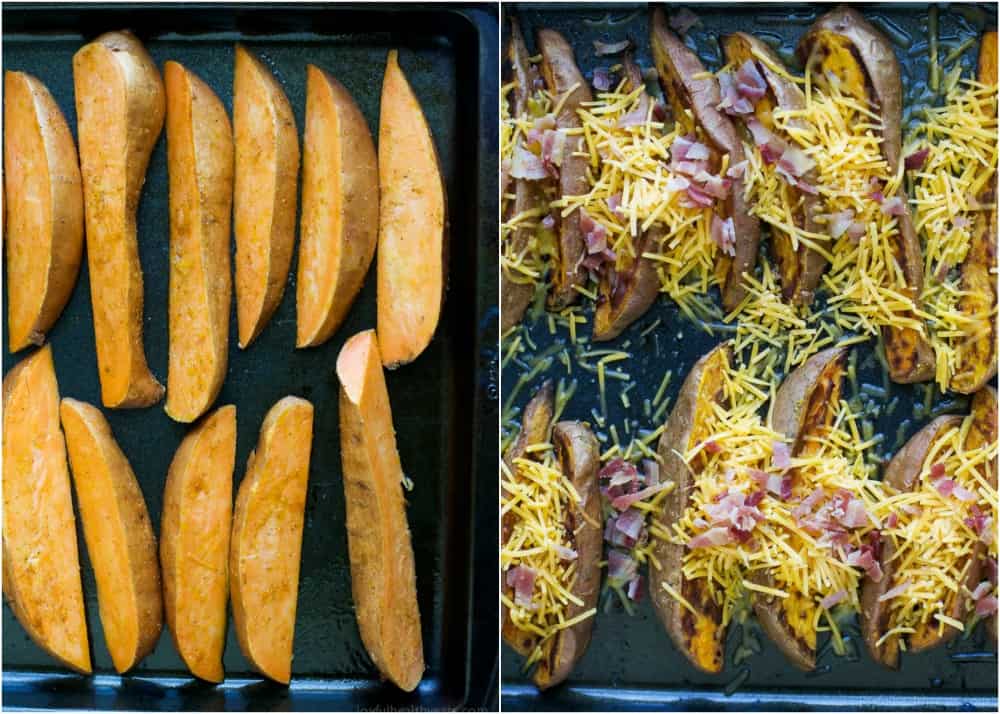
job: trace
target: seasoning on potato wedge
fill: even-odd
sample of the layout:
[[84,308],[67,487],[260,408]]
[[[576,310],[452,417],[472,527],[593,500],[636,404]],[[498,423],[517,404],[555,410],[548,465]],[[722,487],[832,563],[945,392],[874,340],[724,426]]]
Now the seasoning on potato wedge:
[[164,65],[167,106],[167,124],[170,224],[169,355],[166,413],[177,421],[192,422],[209,409],[221,389],[227,372],[230,307],[232,288],[230,270],[230,224],[233,190],[234,153],[232,128],[224,106],[208,85],[181,64],[171,61]]
[[273,680],[286,684],[290,681],[301,550],[313,428],[313,407],[307,400],[289,396],[278,401],[265,416],[256,450],[251,453],[235,503],[229,558],[230,587],[234,625],[241,650],[254,669]]
[[139,260],[136,212],[150,156],[163,126],[166,100],[163,82],[158,69],[141,42],[128,31],[105,33],[79,50],[72,59],[86,227],[86,242],[96,345],[103,404],[108,407],[129,408],[150,406],[161,399],[165,390],[148,369],[143,344],[143,278]]
[[72,134],[60,109],[46,87],[36,78],[24,72],[6,71],[5,76],[4,107],[4,164],[5,198],[10,200],[10,222],[6,227],[8,324],[10,351],[16,352],[31,344],[40,345],[67,303],[75,285],[82,257],[83,239],[83,193],[78,157]]
[[78,672],[90,674],[91,662],[78,556],[76,529],[65,445],[59,422],[59,394],[50,345],[46,345],[28,356],[9,371],[3,379],[2,487],[3,491],[3,592],[15,616],[35,643],[62,664]]
[[377,276],[377,323],[381,355],[387,367],[394,368],[413,361],[426,349],[436,331],[443,303],[447,272],[447,215],[445,186],[433,137],[419,102],[399,64],[397,50],[391,50],[388,56],[382,89],[378,147],[378,171],[380,194]]
[[330,74],[312,64],[307,69],[306,125],[304,141],[302,211],[297,287],[297,347],[316,346],[328,340],[343,321],[363,283],[375,251],[378,238],[379,202],[378,168],[374,144],[365,119],[348,91]]
[[89,558],[94,570],[104,638],[116,670],[121,673],[131,669],[153,650],[159,638],[163,620],[163,605],[156,541],[143,495],[127,459],[116,442],[109,425],[99,409],[89,404],[65,397],[61,402],[60,411]]
[[[501,599],[504,615],[502,627],[504,639],[518,652],[527,656],[527,666],[536,665],[532,679],[542,691],[565,681],[589,645],[600,587],[600,561],[602,552],[601,506],[597,475],[600,466],[598,441],[587,424],[573,421],[558,422],[549,429],[553,411],[551,383],[546,383],[526,407],[521,433],[504,460],[502,479],[503,540],[501,547]],[[552,588],[540,586],[541,581],[556,582],[573,594],[571,601],[558,597]],[[535,527],[539,523],[548,525],[544,535]],[[515,517],[514,513],[529,513],[528,519]],[[550,532],[556,534],[558,541],[552,544]]]
[[235,167],[233,213],[236,253],[235,282],[239,346],[245,349],[254,341],[267,324],[282,299],[292,258],[295,236],[297,189],[300,156],[298,135],[291,106],[279,82],[259,58],[242,44],[236,44],[233,92],[233,124],[235,140]]
[[423,676],[424,664],[420,615],[417,600],[415,567],[403,492],[404,476],[397,451],[390,404],[383,373],[383,364],[375,331],[368,330],[350,337],[337,358],[336,372],[340,383],[340,431],[352,589],[358,626],[367,651],[383,676],[405,691],[414,691]]
[[190,672],[201,679],[220,683],[224,677],[222,658],[225,645],[229,588],[228,566],[230,537],[232,526],[232,476],[234,467],[236,440],[236,407],[228,405],[216,409],[186,435],[177,450],[171,463],[164,488],[159,551],[167,623],[176,649]]

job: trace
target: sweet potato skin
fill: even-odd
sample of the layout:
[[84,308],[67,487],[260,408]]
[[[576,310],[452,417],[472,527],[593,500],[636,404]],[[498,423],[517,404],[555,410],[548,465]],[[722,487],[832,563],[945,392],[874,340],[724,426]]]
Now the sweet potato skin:
[[246,349],[266,326],[282,299],[290,267],[294,245],[300,151],[295,119],[289,102],[281,86],[267,67],[246,47],[237,43],[235,51],[233,117],[235,141],[235,164],[233,220],[236,244],[236,288],[239,346]]
[[232,479],[235,457],[236,435],[236,408],[228,404],[211,413],[183,439],[170,466],[164,490],[159,553],[162,573],[166,618],[176,650],[192,673],[203,680],[220,683],[224,677],[222,658],[226,638],[228,587],[228,560],[232,519]]
[[229,559],[230,587],[234,625],[241,650],[254,669],[273,680],[287,684],[291,676],[291,662],[309,462],[312,438],[313,407],[307,400],[286,396],[275,404],[264,418],[257,447],[248,460],[246,475],[240,485],[235,505]]
[[230,225],[233,189],[234,153],[232,128],[224,106],[209,86],[182,65],[171,61],[164,68],[167,102],[167,128],[170,205],[169,358],[166,411],[171,418],[183,422],[193,422],[209,408],[218,395],[226,376],[232,284],[230,270]]
[[[577,111],[583,102],[593,101],[590,86],[578,69],[572,48],[562,35],[551,29],[540,29],[536,36],[536,45],[542,57],[541,73],[549,92],[563,105],[555,119],[557,129],[573,129],[582,126]],[[585,285],[587,275],[581,263],[585,255],[585,240],[580,225],[581,212],[578,208],[566,216],[557,216],[558,254],[554,269],[548,304],[549,310],[560,310],[578,301],[579,294],[575,287]],[[586,174],[587,158],[575,155],[583,149],[583,137],[568,137],[566,143],[559,173],[559,196],[572,196],[586,193],[588,189]]]
[[97,353],[104,406],[126,408],[150,406],[162,399],[164,388],[149,371],[144,351],[142,333],[143,307],[143,281],[138,252],[136,213],[149,159],[164,122],[165,94],[162,78],[151,57],[136,37],[127,31],[107,33],[80,49],[72,58],[86,227],[86,241]]
[[[84,674],[92,672],[78,556],[76,529],[64,438],[59,426],[59,396],[50,345],[46,345],[15,365],[3,378],[3,533],[3,592],[13,613],[34,642],[63,665]],[[39,461],[43,478],[50,480],[48,489],[38,489],[35,463]]]
[[[699,58],[680,41],[668,27],[666,16],[662,8],[658,7],[652,12],[651,41],[654,59],[662,89],[676,120],[688,125],[688,130],[693,131],[695,124],[702,127],[710,144],[717,152],[729,154],[729,166],[736,164],[744,160],[743,147],[729,118],[716,108],[721,100],[718,82],[714,77],[695,78],[706,71]],[[726,273],[722,286],[722,303],[727,312],[735,309],[747,294],[742,280],[744,274],[753,274],[760,237],[759,220],[749,213],[744,196],[744,182],[742,177],[734,178],[729,194],[722,207],[725,216],[733,218],[736,237],[734,258],[725,257]],[[693,121],[686,118],[685,108],[693,113]]]
[[[684,580],[681,569],[685,547],[662,539],[656,539],[653,553],[655,560],[650,568],[650,595],[658,617],[676,646],[696,668],[707,673],[720,673],[723,667],[725,631],[721,624],[723,611],[711,598],[700,582]],[[668,532],[672,530],[672,524],[683,515],[695,484],[693,476],[682,456],[692,444],[699,439],[704,413],[699,407],[703,403],[722,399],[721,371],[729,361],[730,348],[728,343],[722,343],[697,361],[686,378],[673,409],[667,420],[658,446],[663,472],[662,478],[672,480],[677,486],[664,500],[662,510],[653,515],[661,529]],[[699,612],[697,619],[662,587],[664,582],[683,595]]]
[[378,148],[378,166],[380,198],[377,276],[377,321],[380,349],[385,366],[391,368],[413,361],[424,351],[435,333],[443,304],[447,272],[447,221],[446,190],[434,141],[419,102],[399,65],[396,49],[389,53],[382,90]]
[[352,591],[358,625],[365,647],[381,674],[405,691],[413,691],[421,680],[424,670],[421,624],[417,600],[415,565],[402,488],[403,474],[396,445],[388,394],[386,389],[377,339],[373,331],[369,330],[350,337],[338,357],[337,372],[340,382],[340,433]]
[[366,121],[350,94],[333,76],[313,65],[308,65],[308,72],[303,168],[302,215],[297,287],[297,347],[316,346],[328,340],[343,321],[363,283],[373,257],[378,238],[379,200],[378,166],[374,143]]
[[93,566],[97,585],[100,614],[106,642],[116,670],[121,673],[128,671],[152,651],[158,641],[163,621],[163,605],[156,541],[143,495],[127,459],[118,446],[106,420],[97,407],[69,398],[63,398],[60,411],[89,558]]
[[23,72],[7,71],[5,75],[4,122],[5,126],[4,155],[6,192],[12,204],[10,230],[6,235],[9,341],[11,353],[32,344],[40,344],[63,310],[75,286],[82,257],[83,239],[83,193],[76,146],[63,114],[48,90],[37,78]]

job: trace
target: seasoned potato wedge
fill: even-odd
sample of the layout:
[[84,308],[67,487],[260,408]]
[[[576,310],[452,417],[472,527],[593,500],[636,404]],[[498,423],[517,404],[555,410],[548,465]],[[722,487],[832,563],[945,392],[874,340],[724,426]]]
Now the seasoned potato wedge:
[[[759,56],[765,56],[773,65],[781,66],[781,60],[768,45],[749,34],[737,32],[723,38],[722,46],[727,64],[738,68],[748,61],[753,62],[767,85],[766,94],[755,104],[754,117],[771,132],[779,131],[772,114],[775,109],[794,110],[805,108],[805,97],[798,85],[772,70]],[[788,233],[772,227],[770,241],[771,253],[777,266],[784,299],[798,305],[811,305],[827,262],[822,254],[803,244],[796,249]],[[817,197],[787,184],[783,189],[789,192],[791,203],[802,206],[796,217],[796,224],[807,232],[820,232],[814,219],[820,209],[820,202]],[[810,181],[808,173],[804,180]],[[791,124],[801,123],[800,119]]]
[[230,224],[233,190],[234,152],[232,129],[225,108],[209,86],[179,63],[171,61],[164,65],[166,92],[170,222],[169,351],[166,413],[177,421],[192,422],[208,410],[218,394],[226,377],[232,285],[230,271]]
[[236,288],[239,346],[247,348],[268,323],[282,298],[291,262],[295,238],[297,187],[300,156],[298,135],[291,107],[282,87],[267,67],[246,47],[238,43],[235,50],[233,124],[235,137],[234,228],[236,243]]
[[[536,36],[536,44],[542,58],[541,73],[549,92],[560,109],[555,119],[557,130],[574,129],[582,125],[577,113],[583,102],[593,101],[590,86],[578,69],[572,48],[562,35],[551,29],[540,29]],[[557,249],[548,306],[552,310],[559,310],[577,301],[579,294],[576,288],[585,285],[586,273],[581,264],[586,249],[584,236],[580,226],[581,213],[578,208],[566,216],[557,215]],[[578,136],[567,138],[559,173],[559,196],[572,196],[586,193],[589,189],[586,176],[587,158],[576,154],[583,150],[583,138]]]
[[[713,151],[712,163],[721,162],[721,156],[728,154],[730,167],[744,160],[744,151],[733,124],[728,117],[717,109],[721,99],[718,81],[707,73],[699,58],[669,29],[663,8],[656,7],[652,16],[651,42],[654,60],[663,92],[675,120],[691,133],[700,127],[709,146]],[[731,258],[721,254],[718,259],[726,270],[721,290],[723,306],[728,311],[735,309],[747,294],[742,280],[744,274],[752,275],[755,267],[760,235],[759,219],[750,215],[745,200],[744,178],[738,177],[733,180],[727,199],[716,209],[732,219],[735,227],[735,255]]]
[[308,65],[307,73],[306,125],[304,142],[302,212],[297,287],[297,347],[317,346],[329,339],[342,322],[362,285],[373,257],[378,236],[379,210],[378,167],[374,144],[366,121],[350,94],[333,76],[313,65]]
[[94,569],[100,614],[105,640],[116,671],[127,672],[152,651],[158,641],[163,621],[163,605],[156,541],[143,495],[127,459],[117,444],[106,420],[99,409],[89,404],[64,397],[60,410],[89,559]]
[[380,196],[377,278],[377,322],[381,355],[387,367],[392,368],[415,360],[429,344],[437,328],[443,303],[447,272],[447,223],[446,194],[439,160],[431,132],[419,102],[399,65],[396,49],[389,52],[382,90],[378,150],[378,169]]
[[139,260],[136,212],[150,156],[164,124],[165,92],[159,71],[141,42],[128,31],[105,33],[73,55],[73,70],[86,225],[86,242],[96,345],[103,404],[109,407],[145,407],[160,401],[165,390],[148,369],[143,344],[143,278]]
[[289,396],[278,401],[265,416],[256,450],[252,452],[236,498],[229,557],[230,588],[234,623],[241,650],[254,669],[275,681],[287,684],[290,678],[304,517],[312,438],[313,408],[309,401]]
[[362,639],[373,661],[383,675],[403,690],[412,691],[420,683],[424,670],[421,624],[417,600],[415,567],[402,487],[404,477],[396,445],[390,405],[375,331],[367,330],[350,338],[339,353],[336,368],[340,384],[340,432],[352,590],[358,624]]
[[232,477],[235,459],[236,435],[236,407],[228,405],[215,410],[186,435],[176,452],[168,472],[164,490],[159,551],[167,622],[177,651],[192,674],[207,681],[221,682],[224,677],[222,658],[226,639],[227,605],[229,592],[228,563],[232,516]]
[[[722,625],[722,608],[711,597],[703,580],[688,580],[683,577],[681,565],[686,547],[657,537],[649,573],[651,598],[659,618],[676,646],[696,668],[708,673],[718,673],[723,669],[725,630]],[[722,343],[698,360],[686,378],[673,409],[666,422],[657,448],[662,464],[661,479],[671,479],[677,486],[665,497],[661,512],[653,514],[658,526],[665,532],[671,531],[673,523],[683,516],[697,474],[705,463],[697,458],[690,464],[685,463],[683,455],[689,448],[704,438],[705,422],[714,405],[722,400],[722,374],[728,364],[731,349],[728,343]],[[683,596],[694,607],[695,613],[680,605],[665,588],[664,584]]]
[[3,379],[2,489],[3,493],[3,592],[15,616],[35,643],[62,664],[82,673],[92,672],[78,555],[76,530],[65,445],[59,422],[59,395],[50,346],[46,345],[15,365]]
[[76,148],[65,118],[48,90],[37,78],[23,72],[9,71],[5,73],[4,100],[4,135],[5,197],[11,200],[10,232],[6,235],[9,344],[13,353],[31,344],[40,345],[67,303],[75,285],[82,257],[83,239],[83,203],[82,182]]
[[[863,102],[869,103],[882,119],[882,151],[891,172],[898,169],[901,159],[902,92],[899,66],[892,46],[884,35],[875,28],[855,9],[842,5],[822,16],[799,41],[798,52],[806,67],[818,70],[814,74],[819,82],[828,73],[839,80],[842,91]],[[891,376],[894,382],[907,383],[927,381],[933,377],[935,362],[932,349],[924,337],[911,328],[886,327],[882,332]],[[920,245],[915,232],[908,207],[904,204],[904,213],[898,218],[898,230],[893,250],[902,270],[908,293],[918,307],[923,284],[923,264]]]

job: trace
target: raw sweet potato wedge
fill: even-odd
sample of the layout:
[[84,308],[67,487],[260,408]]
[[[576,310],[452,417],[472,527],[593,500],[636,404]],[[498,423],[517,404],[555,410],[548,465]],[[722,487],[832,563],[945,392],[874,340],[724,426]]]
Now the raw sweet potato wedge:
[[312,438],[313,408],[309,401],[289,396],[278,401],[265,416],[256,450],[251,453],[235,504],[229,559],[230,587],[234,623],[241,650],[254,669],[273,680],[287,684],[290,678],[304,517]]
[[291,107],[282,87],[267,67],[247,48],[237,43],[235,51],[233,117],[235,140],[234,228],[236,243],[236,288],[239,347],[246,348],[259,335],[282,300],[294,248],[298,173],[300,157],[298,135]]
[[339,354],[336,369],[340,385],[340,432],[352,590],[358,624],[362,639],[373,661],[383,675],[403,690],[412,691],[420,683],[424,670],[424,664],[420,618],[417,600],[415,566],[403,494],[403,473],[395,440],[395,435],[378,342],[374,331],[368,330],[349,338]]
[[172,61],[165,63],[170,221],[169,354],[166,413],[176,421],[193,422],[213,404],[226,377],[232,284],[230,270],[230,224],[233,189],[234,154],[233,133],[226,110],[214,92],[202,80],[180,64]]
[[136,213],[149,159],[165,120],[165,92],[159,71],[141,42],[128,31],[105,33],[73,55],[73,68],[86,227],[86,242],[96,345],[103,404],[109,407],[145,407],[160,401],[165,390],[148,369],[143,344],[143,278],[139,260]]
[[228,565],[232,515],[232,476],[234,467],[236,439],[236,407],[228,405],[216,410],[199,423],[184,439],[176,452],[168,473],[164,492],[160,540],[160,559],[167,621],[176,649],[192,674],[207,681],[221,682],[224,677],[222,658],[225,645],[229,588]]
[[439,322],[447,276],[447,225],[445,188],[432,135],[418,100],[399,65],[396,49],[389,52],[382,90],[378,150],[380,200],[377,275],[377,322],[381,356],[386,366],[392,368],[415,360],[430,343]]
[[379,204],[378,166],[373,140],[364,116],[347,90],[330,74],[312,64],[307,69],[306,126],[304,139],[302,212],[297,285],[297,347],[316,346],[328,340],[343,321],[363,283],[373,257],[378,238]]
[[3,593],[16,617],[33,641],[62,664],[82,673],[92,672],[78,555],[76,528],[64,439],[59,424],[59,395],[50,346],[46,345],[15,365],[3,379],[2,485],[3,493]]
[[[971,401],[970,412],[973,418],[965,444],[967,449],[975,449],[997,441],[998,435],[998,403],[996,389],[991,386],[987,386],[976,392]],[[998,475],[998,461],[994,459],[980,466],[984,479],[996,490]],[[994,642],[997,640],[997,613],[995,612],[986,619],[986,627]],[[981,564],[980,572],[996,572],[995,561],[989,569],[986,563]],[[982,554],[982,560],[996,559],[996,553],[986,550]],[[994,46],[994,64],[995,60],[995,44]]]
[[65,397],[61,403],[60,411],[89,558],[94,569],[104,638],[117,672],[124,672],[132,668],[156,646],[162,628],[163,604],[156,541],[143,495],[127,459],[118,446],[107,422],[100,410],[89,404]]
[[23,72],[9,71],[5,74],[4,101],[4,156],[6,189],[4,197],[11,200],[10,232],[6,235],[9,342],[11,353],[32,344],[40,345],[66,305],[76,283],[82,256],[83,240],[83,203],[82,182],[75,144],[63,114],[47,89],[37,78]]

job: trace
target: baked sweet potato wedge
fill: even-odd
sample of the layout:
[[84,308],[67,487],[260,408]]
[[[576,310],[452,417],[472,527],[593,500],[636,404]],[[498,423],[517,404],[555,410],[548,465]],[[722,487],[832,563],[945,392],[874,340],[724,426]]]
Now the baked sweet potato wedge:
[[[582,123],[577,113],[583,103],[593,99],[589,84],[578,69],[572,48],[562,35],[551,29],[540,29],[536,36],[536,45],[542,57],[541,74],[554,103],[561,107],[555,118],[557,130],[579,129]],[[566,215],[556,215],[557,247],[548,304],[549,310],[560,310],[578,301],[579,294],[576,289],[586,283],[586,271],[581,264],[586,252],[584,233],[580,227],[581,210],[577,208]],[[583,136],[571,136],[566,139],[558,180],[560,196],[573,196],[585,193],[589,190],[586,174],[587,158],[576,154],[582,153]]]
[[380,190],[377,277],[377,320],[380,351],[386,367],[393,368],[415,360],[429,344],[437,328],[443,303],[447,272],[447,215],[445,186],[432,134],[418,100],[398,63],[397,50],[389,52],[382,88],[378,149],[378,173]]
[[290,678],[304,517],[312,438],[313,408],[309,401],[289,396],[278,401],[265,416],[256,450],[249,457],[246,473],[240,485],[235,505],[229,557],[230,588],[234,625],[241,650],[254,669],[273,680],[287,684]]
[[229,404],[216,410],[199,423],[181,442],[170,465],[164,489],[159,551],[167,623],[176,649],[190,672],[201,679],[220,683],[224,677],[222,658],[225,645],[229,589],[228,564],[232,516],[232,477],[235,459],[236,435],[236,407]]
[[[663,8],[656,7],[652,14],[651,41],[654,61],[664,95],[675,122],[679,123],[686,133],[694,133],[700,128],[712,153],[711,162],[716,173],[723,156],[728,154],[728,166],[744,161],[744,151],[732,121],[717,108],[721,101],[718,80],[708,74],[698,57],[669,29]],[[742,280],[744,274],[752,275],[755,267],[760,236],[759,220],[749,213],[744,194],[745,190],[743,177],[735,177],[732,182],[727,198],[717,206],[723,218],[732,218],[735,230],[735,256],[720,255],[718,259],[724,269],[724,279],[721,287],[723,307],[728,311],[735,309],[747,294]]]
[[366,121],[350,94],[333,76],[313,64],[307,70],[306,125],[304,142],[301,235],[298,263],[297,296],[297,347],[316,346],[328,340],[343,321],[363,283],[374,254],[378,238],[379,202],[378,168],[374,144]]
[[15,352],[31,344],[40,345],[66,305],[76,283],[82,256],[83,240],[83,191],[76,146],[63,114],[46,87],[37,78],[22,72],[6,71],[4,91],[4,134],[5,197],[11,200],[10,232],[6,234],[8,319],[10,351]]
[[[722,608],[711,596],[703,580],[688,580],[683,576],[682,567],[686,546],[660,538],[656,538],[649,574],[651,598],[659,619],[676,646],[696,668],[708,673],[719,673],[723,669],[725,632]],[[706,437],[706,421],[715,405],[723,400],[723,373],[728,365],[731,349],[728,343],[722,343],[697,361],[686,378],[659,441],[658,450],[662,465],[661,479],[672,481],[677,485],[664,499],[661,511],[653,516],[662,532],[671,532],[673,523],[683,516],[697,477],[704,465],[704,458],[698,457],[689,464],[685,462],[684,455],[691,447]],[[665,586],[686,599],[692,605],[693,612],[679,603]]]
[[136,212],[150,156],[164,123],[166,101],[162,78],[151,57],[138,39],[127,31],[105,33],[73,55],[73,69],[81,170],[83,182],[87,253],[97,355],[103,403],[107,407],[130,408],[150,406],[162,398],[164,389],[148,369],[143,344],[143,278],[139,259]]
[[290,267],[295,239],[297,188],[300,156],[298,135],[291,106],[279,82],[258,57],[240,43],[235,48],[233,123],[235,139],[234,226],[236,245],[236,292],[239,347],[247,348],[265,327],[282,299]]
[[115,441],[109,425],[99,409],[89,404],[64,397],[60,410],[89,559],[94,569],[100,614],[105,640],[116,670],[121,673],[128,671],[152,651],[158,641],[163,621],[163,605],[156,541],[143,495],[127,459]]
[[2,485],[3,495],[3,592],[16,618],[34,642],[62,664],[78,672],[90,674],[91,662],[78,555],[76,530],[65,444],[59,421],[59,394],[50,345],[46,345],[28,356],[11,369],[3,379]]
[[[799,110],[805,108],[805,97],[798,85],[779,74],[758,58],[763,55],[775,66],[781,66],[781,60],[771,48],[752,35],[737,32],[723,38],[722,47],[726,61],[737,69],[751,62],[765,82],[765,94],[755,103],[753,115],[769,132],[782,134],[772,117],[774,109]],[[772,226],[770,240],[770,252],[777,266],[784,299],[797,305],[810,305],[827,263],[825,256],[804,244],[794,246],[791,235]],[[784,184],[783,189],[789,193],[789,203],[800,207],[795,223],[805,231],[818,232],[814,218],[820,207],[819,199],[795,186]],[[802,120],[793,120],[792,125]],[[804,179],[810,181],[808,174]]]
[[367,330],[352,337],[346,342],[338,357],[336,368],[340,385],[340,432],[352,590],[357,620],[362,639],[375,665],[384,676],[405,691],[412,691],[420,683],[424,670],[421,623],[417,600],[415,567],[403,492],[403,473],[396,445],[390,405],[375,331]]
[[[867,105],[880,116],[882,123],[882,152],[891,173],[900,168],[901,154],[902,92],[899,66],[891,43],[856,10],[842,5],[820,17],[801,39],[797,51],[808,71],[812,70],[816,82],[822,86],[828,74],[838,80],[841,90]],[[890,326],[882,330],[891,379],[900,384],[926,381],[934,377],[935,361],[931,346],[921,334],[911,328]],[[898,218],[898,227],[892,248],[905,280],[906,291],[918,309],[923,283],[923,264],[920,245],[913,226],[909,209],[904,200],[903,213]]]
[[167,134],[170,220],[169,354],[166,413],[179,422],[192,422],[208,410],[218,395],[226,376],[232,287],[230,268],[230,225],[233,189],[234,153],[232,128],[224,106],[209,86],[181,64],[169,60],[164,67],[167,102],[166,130]]

